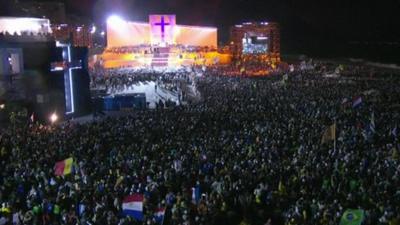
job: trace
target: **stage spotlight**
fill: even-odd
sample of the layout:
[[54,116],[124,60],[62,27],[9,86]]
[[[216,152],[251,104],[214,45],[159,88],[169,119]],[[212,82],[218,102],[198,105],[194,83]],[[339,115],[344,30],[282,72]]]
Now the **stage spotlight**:
[[121,26],[122,25],[126,23],[121,17],[115,15],[108,17],[107,22],[107,23],[115,27]]
[[50,116],[50,120],[52,124],[55,123],[58,119],[58,115],[55,113],[54,113]]

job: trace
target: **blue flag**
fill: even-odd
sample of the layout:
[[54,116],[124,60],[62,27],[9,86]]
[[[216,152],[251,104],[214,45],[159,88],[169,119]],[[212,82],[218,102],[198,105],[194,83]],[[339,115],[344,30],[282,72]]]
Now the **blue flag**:
[[200,200],[201,194],[199,185],[196,185],[196,186],[192,188],[192,201],[194,204],[198,204]]

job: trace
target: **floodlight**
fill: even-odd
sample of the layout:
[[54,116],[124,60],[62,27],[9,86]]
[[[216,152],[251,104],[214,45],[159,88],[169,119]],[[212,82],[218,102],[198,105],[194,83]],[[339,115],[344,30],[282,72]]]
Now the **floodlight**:
[[55,123],[58,119],[58,115],[55,113],[53,113],[50,117],[50,119],[51,123]]
[[113,15],[109,17],[108,16],[107,23],[113,26],[117,27],[124,24],[125,22],[121,17],[114,15]]

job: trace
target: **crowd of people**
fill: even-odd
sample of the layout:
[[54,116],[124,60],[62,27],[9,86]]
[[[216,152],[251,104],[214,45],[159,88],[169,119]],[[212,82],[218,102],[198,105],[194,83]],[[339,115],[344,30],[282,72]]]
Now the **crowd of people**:
[[166,71],[162,72],[158,72],[154,70],[134,70],[130,68],[119,68],[117,69],[111,69],[103,70],[101,75],[91,76],[91,87],[95,89],[98,88],[103,88],[107,90],[107,92],[112,93],[119,92],[123,90],[127,89],[140,82],[150,82],[152,81],[157,83],[157,85],[167,90],[173,91],[177,91],[179,87],[179,81],[183,80],[188,83],[193,81],[188,74],[186,70],[182,70],[171,72]]
[[[158,207],[166,207],[166,212],[163,224],[233,224],[338,225],[345,209],[362,209],[365,213],[364,225],[400,225],[400,147],[398,130],[400,93],[398,77],[384,77],[350,73],[344,78],[325,78],[316,69],[305,72],[294,72],[287,76],[283,82],[282,74],[259,78],[232,77],[218,76],[215,72],[196,78],[196,85],[203,98],[198,102],[165,110],[136,111],[127,116],[108,118],[85,124],[66,123],[50,126],[39,125],[13,126],[0,132],[1,173],[0,182],[1,224],[116,224],[120,225],[141,224],[158,224],[153,215]],[[124,197],[138,192],[145,196],[143,222],[124,216],[122,212],[122,201]],[[54,171],[55,162],[73,157],[74,162],[72,173],[64,176],[55,176]],[[321,139],[327,128],[333,124],[336,126],[334,140],[321,143]],[[197,189],[201,197],[193,199],[192,192],[193,188]],[[354,96],[363,99],[354,106],[351,100]],[[117,82],[128,82],[125,78]],[[370,95],[372,89],[376,94]]]
[[247,56],[243,56],[240,58],[233,60],[233,63],[225,65],[219,65],[217,64],[209,68],[208,74],[228,76],[234,76],[234,77],[238,76],[259,77],[265,76],[273,74],[281,74],[288,69],[285,63],[279,63],[279,61],[275,60],[272,62],[270,57],[268,57],[265,55],[249,55]]

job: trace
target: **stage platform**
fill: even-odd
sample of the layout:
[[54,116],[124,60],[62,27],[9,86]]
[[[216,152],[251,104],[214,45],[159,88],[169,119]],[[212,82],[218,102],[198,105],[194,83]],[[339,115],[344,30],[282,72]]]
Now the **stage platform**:
[[186,67],[196,65],[200,65],[209,66],[219,64],[227,64],[231,63],[231,55],[218,53],[217,51],[198,51],[189,49],[183,49],[178,46],[163,47],[139,46],[134,47],[118,48],[107,49],[100,55],[97,58],[102,66],[107,69],[127,67],[136,68],[175,68]]
[[[101,95],[98,96],[98,98],[104,99],[116,97],[121,96],[130,96],[143,95],[146,103],[146,108],[152,109],[156,108],[156,104],[161,100],[163,102],[170,101],[177,105],[186,104],[178,98],[181,94],[181,89],[173,90],[169,90],[165,88],[153,81],[146,81],[144,82],[139,82],[133,85],[121,87],[114,89],[103,90]],[[192,87],[189,84],[187,88],[186,86],[184,91],[190,94],[188,89],[193,90],[194,87]],[[97,103],[103,106],[103,101],[101,103]]]
[[131,94],[122,94],[111,96],[107,96],[103,98],[103,110],[106,111],[118,111],[126,109],[146,109],[146,97],[145,93],[135,93]]

